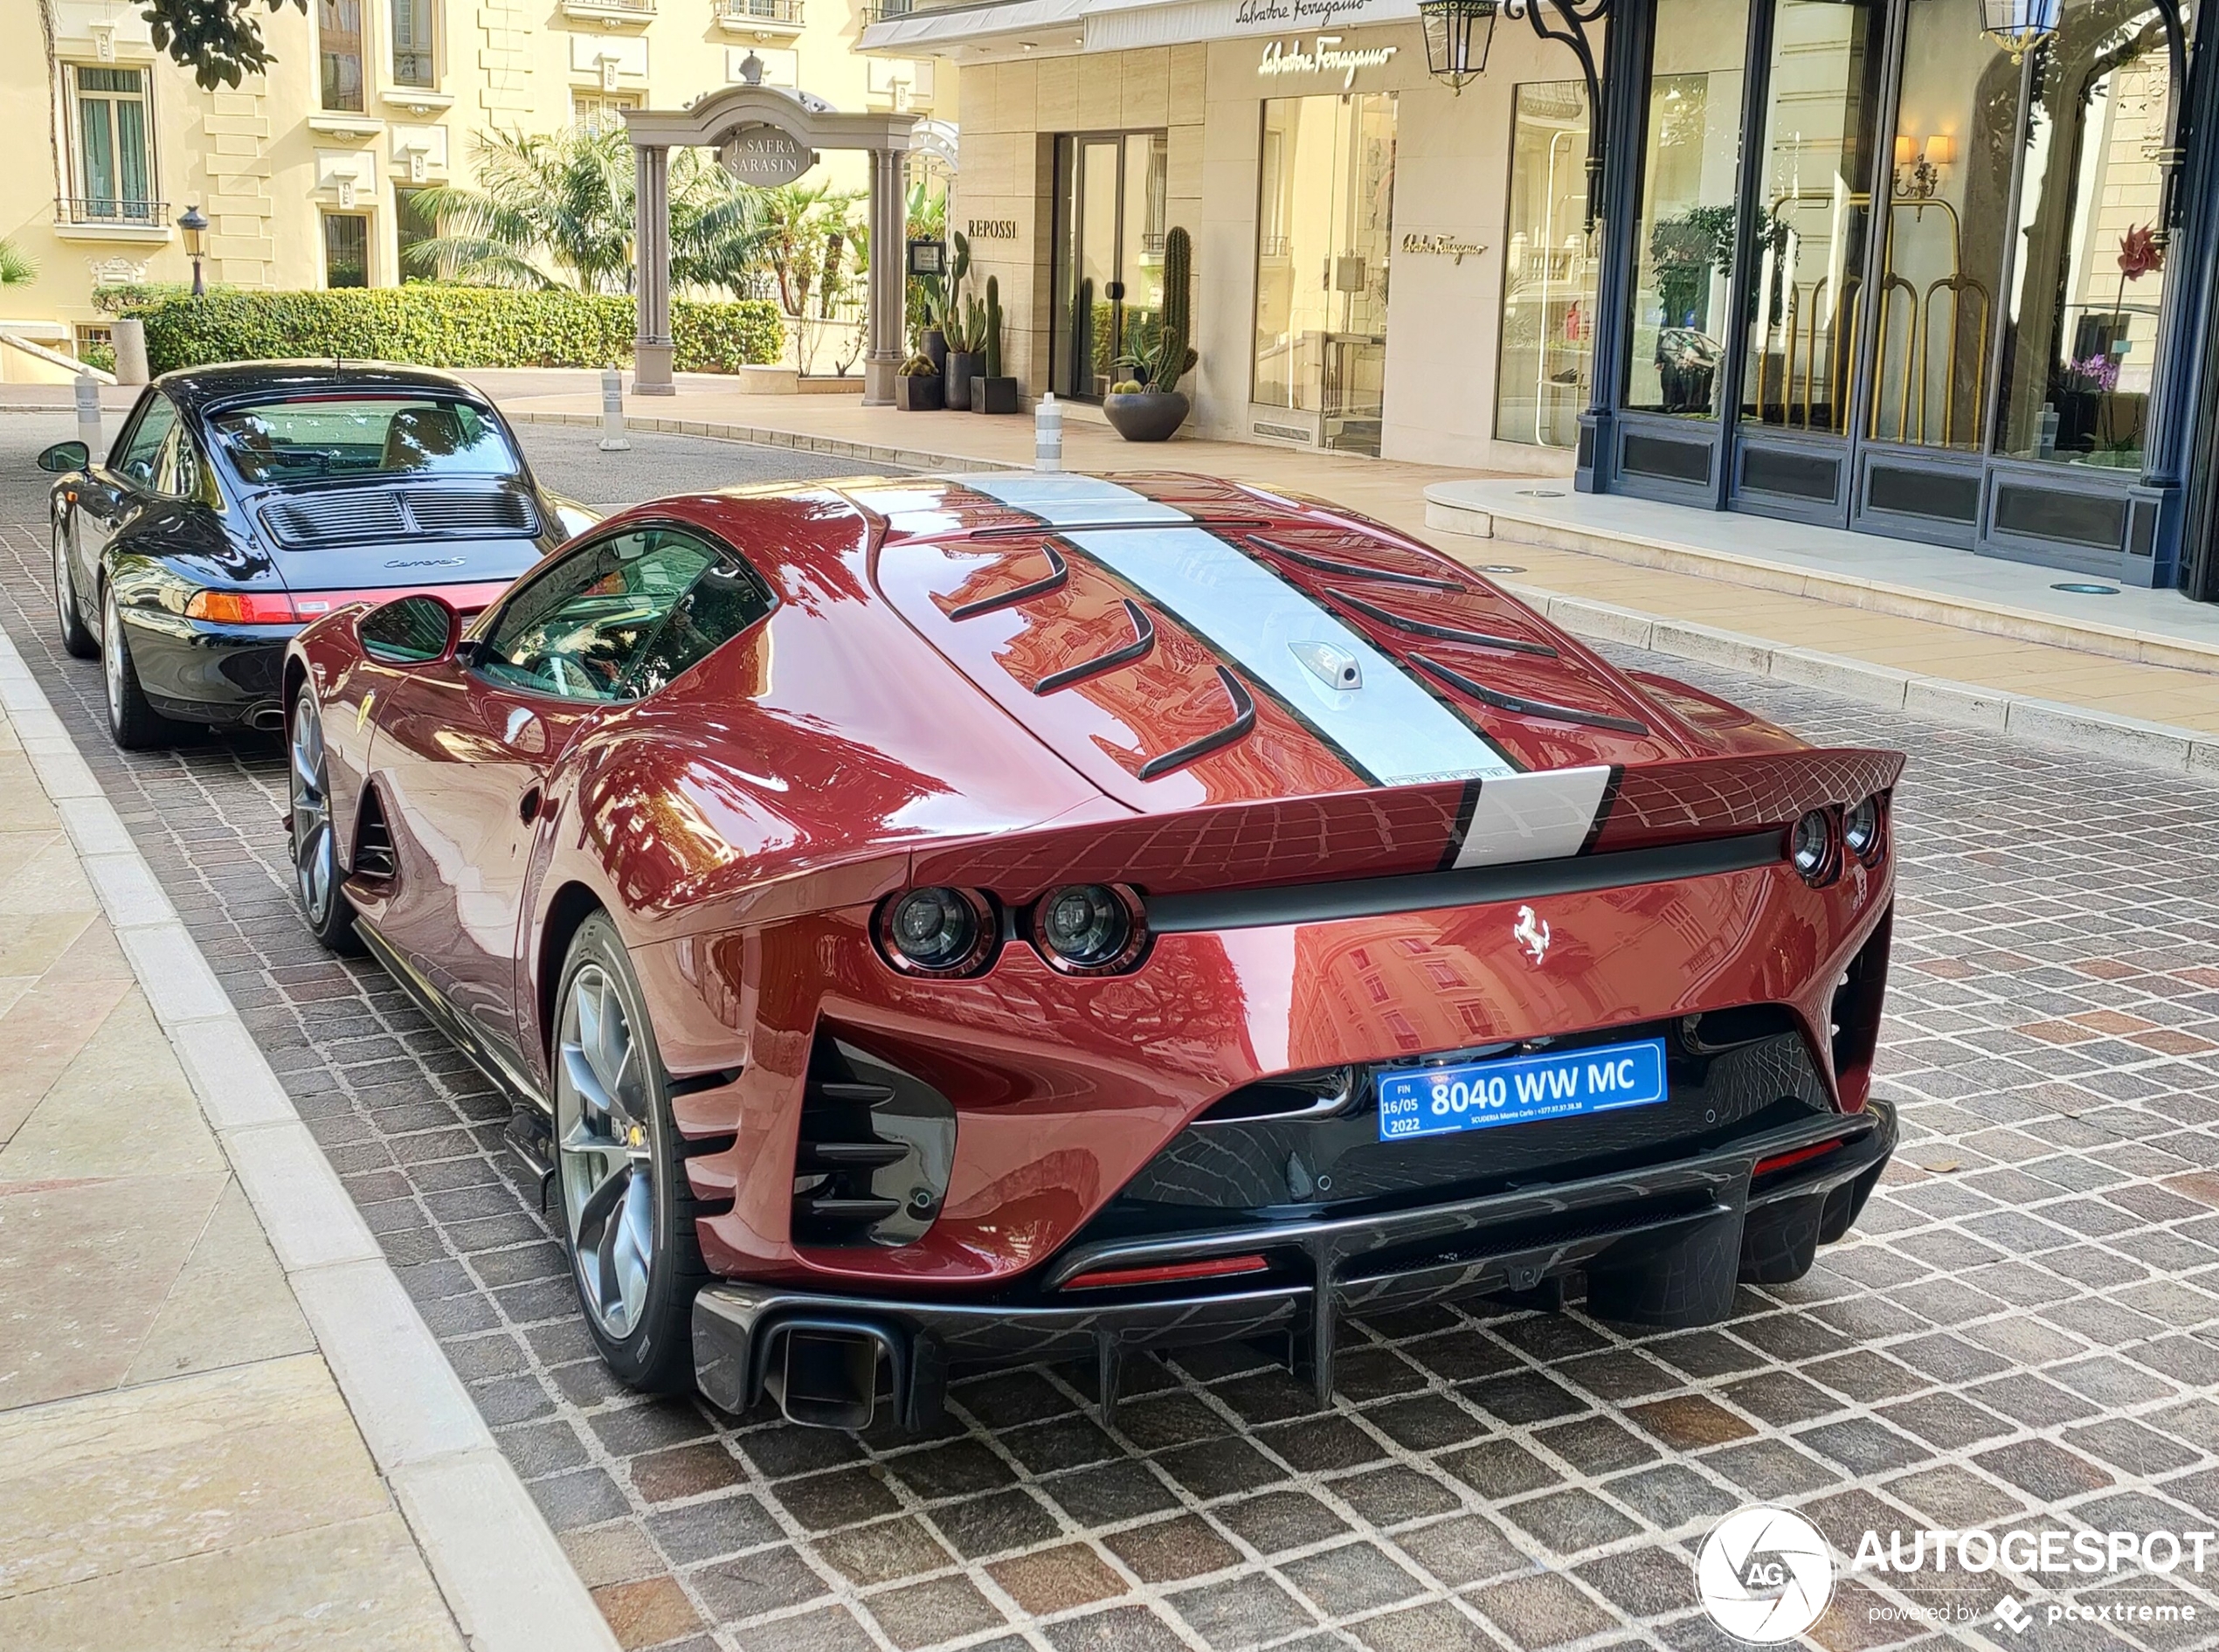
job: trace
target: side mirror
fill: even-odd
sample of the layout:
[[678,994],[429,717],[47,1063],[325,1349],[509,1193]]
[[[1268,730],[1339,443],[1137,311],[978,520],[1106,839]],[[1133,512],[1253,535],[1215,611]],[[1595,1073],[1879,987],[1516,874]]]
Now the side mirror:
[[387,602],[358,619],[356,629],[366,656],[379,664],[405,667],[442,663],[453,658],[460,639],[463,621],[456,608],[437,596],[419,592]]
[[71,440],[55,444],[40,453],[36,461],[39,468],[48,473],[65,473],[86,469],[90,465],[90,454],[86,445],[80,441]]

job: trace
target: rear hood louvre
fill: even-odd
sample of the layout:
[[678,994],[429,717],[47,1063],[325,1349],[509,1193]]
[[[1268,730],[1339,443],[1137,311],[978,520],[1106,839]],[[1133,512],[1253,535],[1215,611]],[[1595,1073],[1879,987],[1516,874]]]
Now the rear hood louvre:
[[522,490],[510,486],[348,488],[297,494],[267,502],[260,511],[264,525],[280,543],[296,548],[369,540],[459,536],[529,536],[539,531],[538,517],[533,504]]

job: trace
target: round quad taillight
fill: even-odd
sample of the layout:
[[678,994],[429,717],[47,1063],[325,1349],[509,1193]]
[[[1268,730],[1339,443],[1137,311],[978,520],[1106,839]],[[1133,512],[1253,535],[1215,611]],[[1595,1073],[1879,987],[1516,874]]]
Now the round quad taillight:
[[881,910],[879,940],[888,958],[898,968],[927,974],[945,975],[969,973],[983,964],[994,939],[992,915],[983,898],[971,892],[945,886],[912,890],[888,902]]
[[1815,885],[1826,882],[1835,870],[1835,843],[1833,818],[1828,811],[1815,810],[1804,814],[1791,829],[1789,854],[1796,870],[1807,881]]
[[1844,816],[1843,836],[1845,848],[1861,861],[1869,864],[1878,858],[1883,847],[1884,812],[1881,797],[1875,793],[1864,798],[1848,811]]
[[1061,886],[1047,892],[1034,907],[1031,928],[1033,939],[1050,965],[1071,972],[1109,972],[1128,966],[1137,956],[1145,937],[1144,922],[1136,900],[1126,891],[1105,884]]

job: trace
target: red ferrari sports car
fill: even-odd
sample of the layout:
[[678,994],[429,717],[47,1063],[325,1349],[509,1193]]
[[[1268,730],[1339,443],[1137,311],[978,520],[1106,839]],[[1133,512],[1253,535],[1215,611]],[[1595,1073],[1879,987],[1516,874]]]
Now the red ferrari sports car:
[[1341,1317],[1477,1295],[1656,1327],[1720,1319],[1738,1281],[1790,1281],[1854,1221],[1895,1144],[1894,1114],[1869,1093],[1891,933],[1892,750],[1818,748],[1692,687],[1615,668],[1463,567],[1373,522],[1210,478],[1007,474],[685,495],[614,516],[541,563],[468,626],[434,595],[335,612],[298,636],[285,667],[293,847],[306,920],[328,945],[365,944],[516,1102],[510,1137],[556,1200],[584,1317],[612,1368],[636,1386],[699,1388],[734,1412],[771,1393],[796,1420],[858,1428],[887,1404],[907,1427],[930,1422],[951,1364],[1092,1358],[1108,1408],[1130,1348],[1275,1336],[1328,1394]]

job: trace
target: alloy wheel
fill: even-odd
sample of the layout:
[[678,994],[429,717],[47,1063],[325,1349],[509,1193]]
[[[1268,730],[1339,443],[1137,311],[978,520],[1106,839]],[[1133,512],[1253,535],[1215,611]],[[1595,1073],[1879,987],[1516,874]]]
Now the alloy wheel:
[[335,839],[332,833],[327,761],[320,719],[312,698],[303,695],[295,715],[289,747],[289,785],[291,838],[298,893],[311,924],[320,926],[328,919],[338,880]]
[[634,1038],[615,982],[600,966],[588,962],[574,974],[562,1013],[555,1076],[557,1145],[564,1215],[584,1303],[605,1335],[622,1342],[641,1324],[653,1280],[658,1196],[650,1090],[644,1071],[644,1053]]
[[120,612],[112,590],[105,594],[102,609],[101,654],[105,689],[111,727],[121,727],[123,718],[126,696],[126,644],[123,638]]

